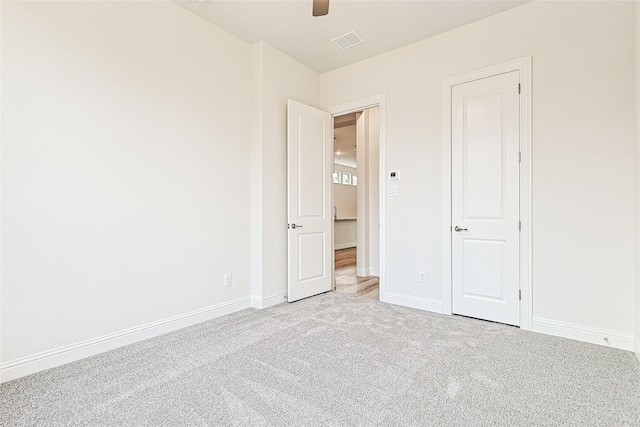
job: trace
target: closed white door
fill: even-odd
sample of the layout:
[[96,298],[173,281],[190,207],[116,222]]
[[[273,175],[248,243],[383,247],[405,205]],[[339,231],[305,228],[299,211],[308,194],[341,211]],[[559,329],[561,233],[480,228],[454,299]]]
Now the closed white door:
[[452,92],[452,255],[453,313],[519,326],[520,322],[519,245],[519,171],[520,164],[519,135],[519,72],[515,71],[454,86]]
[[332,181],[333,159],[333,120],[330,114],[303,104],[289,100],[287,106],[287,160],[288,228],[288,301],[290,302],[332,290],[333,284]]

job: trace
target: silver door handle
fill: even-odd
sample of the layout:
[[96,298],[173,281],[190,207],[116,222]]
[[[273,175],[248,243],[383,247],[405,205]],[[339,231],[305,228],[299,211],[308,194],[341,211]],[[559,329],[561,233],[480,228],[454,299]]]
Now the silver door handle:
[[304,227],[301,225],[297,225],[294,223],[291,224],[291,229],[302,228]]
[[468,229],[466,228],[460,228],[460,227],[456,225],[454,229],[457,232],[464,231],[468,231]]

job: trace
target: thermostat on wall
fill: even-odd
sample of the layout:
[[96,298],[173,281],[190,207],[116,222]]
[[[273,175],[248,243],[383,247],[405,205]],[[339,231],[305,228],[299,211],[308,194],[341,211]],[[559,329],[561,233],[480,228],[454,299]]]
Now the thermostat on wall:
[[399,179],[399,171],[397,170],[392,170],[390,171],[389,172],[389,180],[395,180]]

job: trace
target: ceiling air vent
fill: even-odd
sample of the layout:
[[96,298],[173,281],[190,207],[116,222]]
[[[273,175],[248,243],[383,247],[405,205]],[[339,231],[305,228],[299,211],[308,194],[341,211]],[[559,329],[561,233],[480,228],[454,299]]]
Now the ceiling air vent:
[[365,41],[354,31],[350,32],[335,38],[331,40],[343,50],[350,48],[359,44],[363,43]]

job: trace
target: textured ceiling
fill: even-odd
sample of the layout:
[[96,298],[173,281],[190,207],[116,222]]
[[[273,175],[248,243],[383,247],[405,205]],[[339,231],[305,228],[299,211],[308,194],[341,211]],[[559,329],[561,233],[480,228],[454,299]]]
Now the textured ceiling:
[[[329,15],[322,17],[312,17],[312,0],[208,0],[203,2],[195,0],[181,1],[175,0],[176,3],[251,44],[262,40],[320,73],[332,70],[379,54],[495,14],[520,5],[527,1],[451,0],[441,1],[433,0],[330,0]],[[342,50],[332,43],[332,39],[350,31],[354,31],[366,41],[348,50]]]

